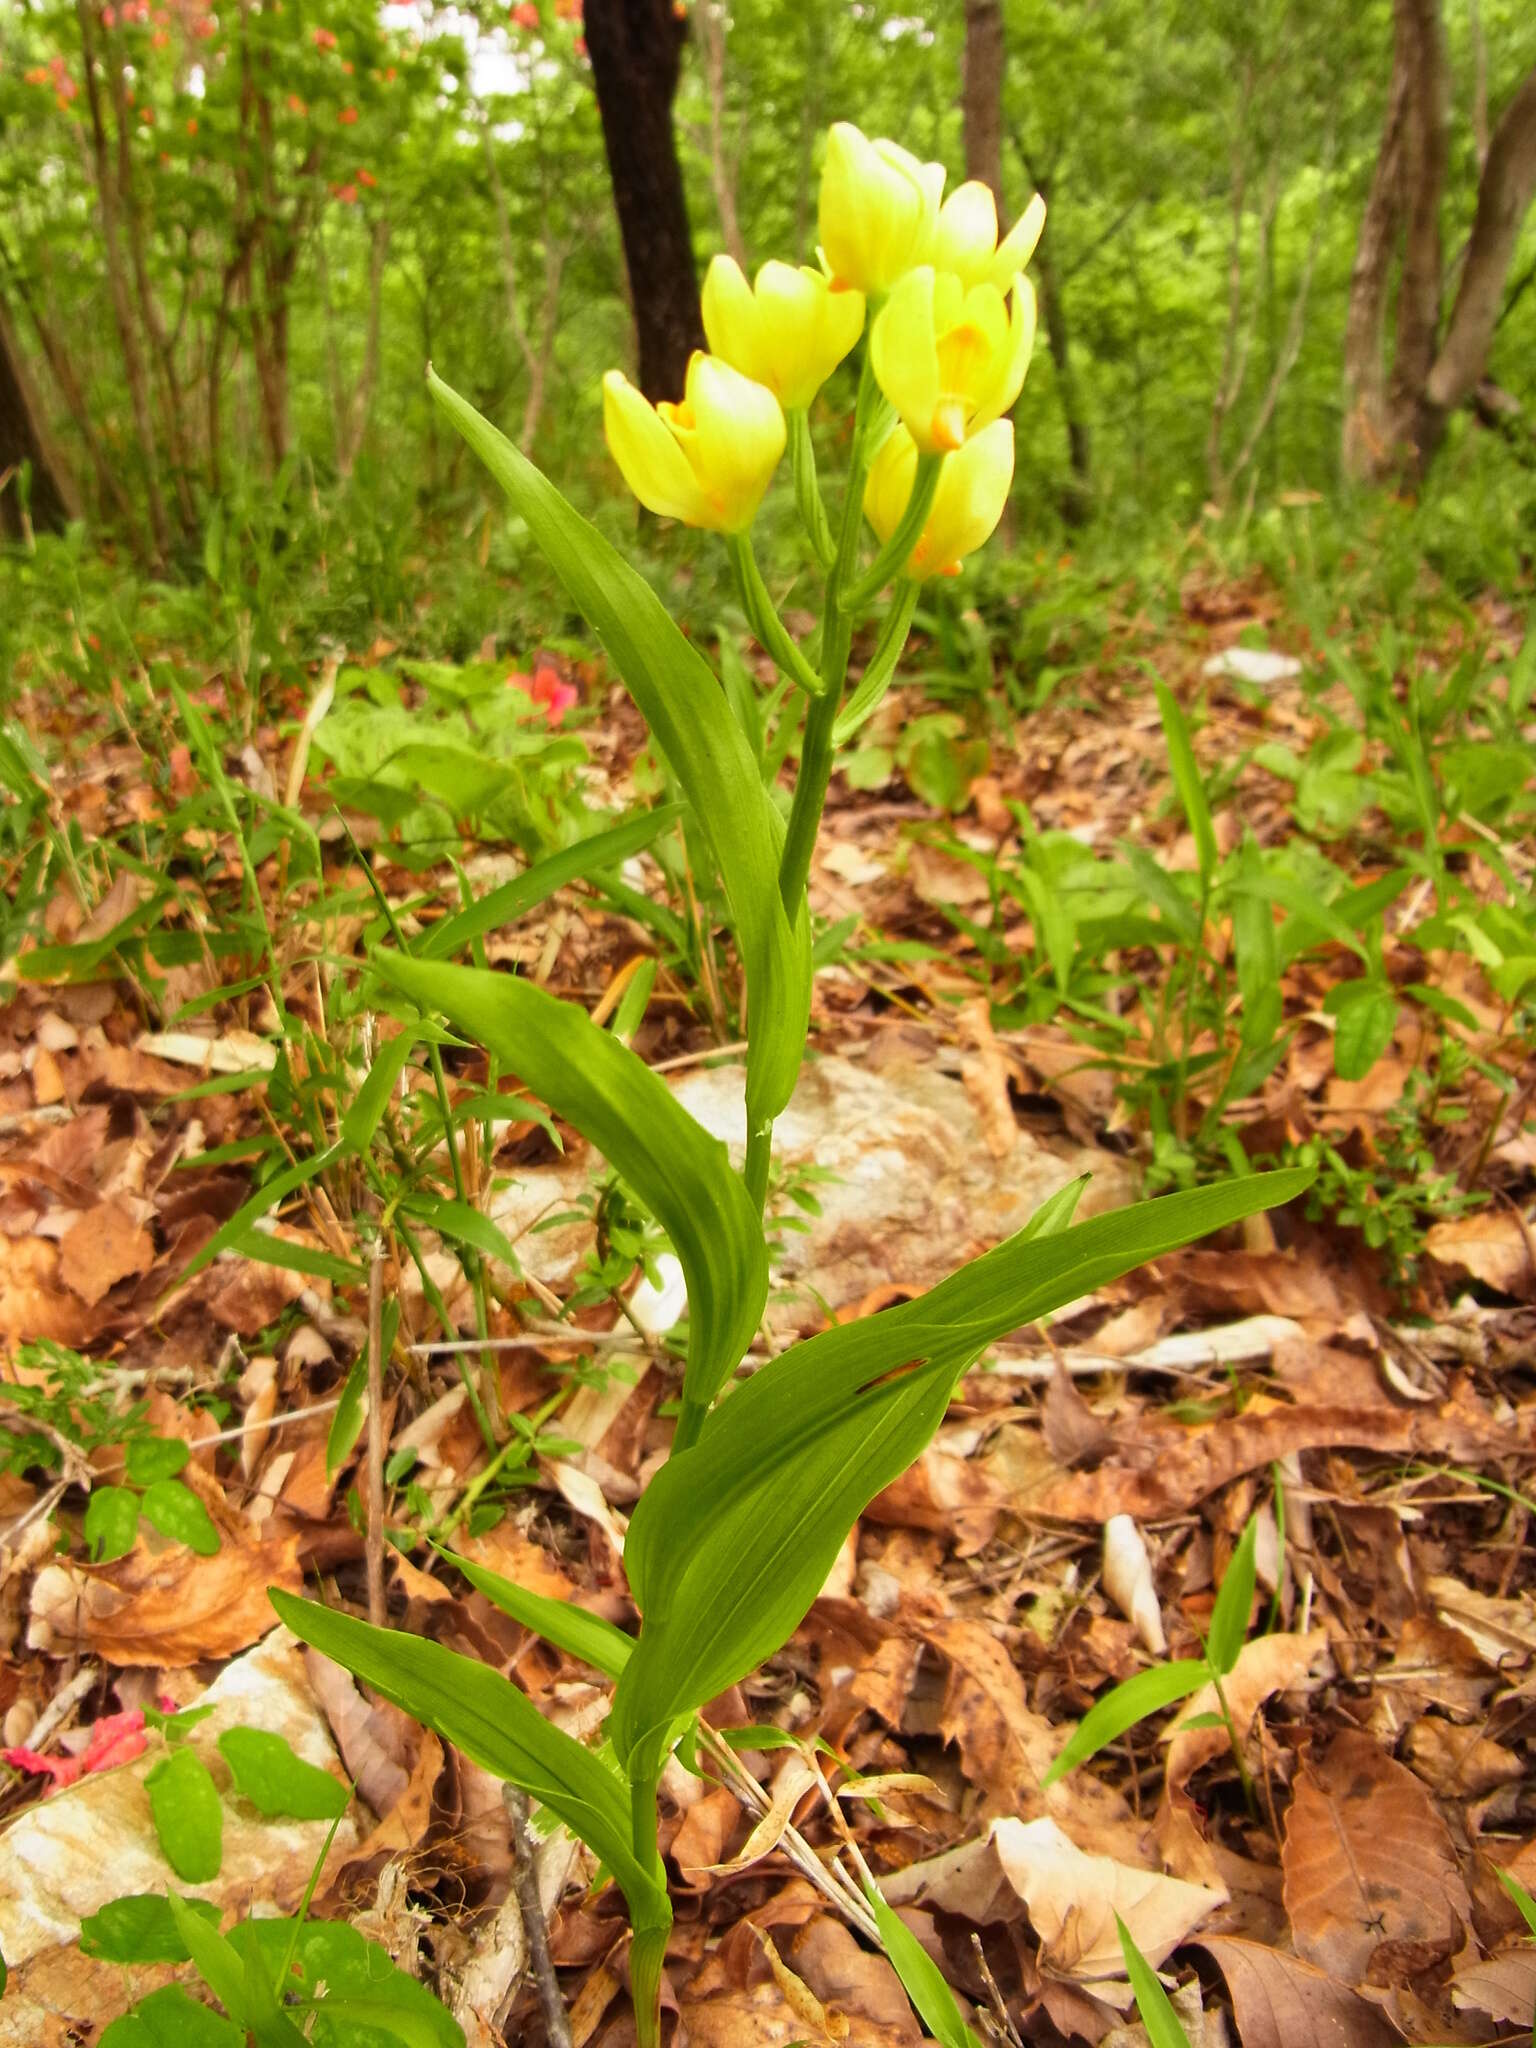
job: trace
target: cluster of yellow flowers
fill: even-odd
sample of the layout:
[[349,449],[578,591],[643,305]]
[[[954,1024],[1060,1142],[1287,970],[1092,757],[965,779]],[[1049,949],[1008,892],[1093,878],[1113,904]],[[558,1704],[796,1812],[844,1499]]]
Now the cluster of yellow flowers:
[[604,379],[605,432],[611,452],[634,494],[651,510],[723,534],[742,534],[750,527],[786,446],[786,414],[802,413],[863,333],[868,304],[876,306],[869,339],[870,367],[896,418],[868,466],[863,513],[882,542],[896,531],[912,497],[920,456],[943,458],[930,511],[903,573],[914,579],[952,571],[995,530],[1011,486],[1015,448],[1009,412],[1022,387],[1035,335],[1035,297],[1024,270],[1043,228],[1045,207],[1038,195],[1001,243],[993,194],[983,183],[968,182],[944,199],[945,169],[840,122],[830,132],[819,202],[821,270],[767,262],[751,285],[730,257],[715,257],[706,278],[701,307],[710,351],[691,357],[683,401],[653,406],[616,370]]

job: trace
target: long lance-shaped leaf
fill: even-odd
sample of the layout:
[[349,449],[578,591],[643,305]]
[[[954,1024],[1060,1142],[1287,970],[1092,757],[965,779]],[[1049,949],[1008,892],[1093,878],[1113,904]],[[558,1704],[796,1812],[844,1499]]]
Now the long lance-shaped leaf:
[[436,402],[500,483],[570,595],[599,637],[698,815],[727,893],[746,970],[751,1025],[747,1081],[748,1126],[756,1128],[785,1107],[799,1069],[810,1011],[809,918],[803,903],[790,923],[779,895],[778,871],[784,826],[749,746],[705,660],[680,631],[648,585],[535,467],[464,399],[429,371],[429,387]]
[[760,1219],[721,1141],[710,1136],[636,1054],[592,1022],[585,1011],[511,975],[439,962],[422,962],[385,951],[371,963],[382,978],[475,1039],[604,1154],[656,1216],[674,1245],[688,1285],[690,1335],[684,1399],[707,1408],[752,1341],[766,1299],[769,1265]]
[[911,1462],[941,1418],[956,1379],[990,1342],[1158,1255],[1303,1192],[1313,1177],[1305,1169],[1254,1175],[1104,1215],[1052,1236],[1018,1236],[963,1268],[917,1301],[813,1337],[761,1370],[709,1417],[695,1446],[670,1460],[645,1491],[631,1522],[624,1563],[644,1621],[637,1647],[618,1682],[610,1726],[618,1753],[637,1772],[651,1769],[674,1721],[738,1681],[786,1640],[809,1609],[858,1513]]
[[578,1741],[551,1725],[517,1687],[482,1663],[420,1638],[372,1625],[276,1589],[268,1593],[277,1614],[296,1636],[343,1666],[496,1775],[514,1783],[555,1813],[596,1853],[623,1889],[637,1921],[653,1922],[665,1909],[665,1879],[661,1868],[649,1869],[637,1858],[631,1841],[628,1785]]
[[437,1545],[438,1553],[458,1567],[471,1584],[504,1612],[551,1643],[616,1680],[634,1650],[634,1638],[605,1619],[570,1602],[534,1593],[452,1549]]

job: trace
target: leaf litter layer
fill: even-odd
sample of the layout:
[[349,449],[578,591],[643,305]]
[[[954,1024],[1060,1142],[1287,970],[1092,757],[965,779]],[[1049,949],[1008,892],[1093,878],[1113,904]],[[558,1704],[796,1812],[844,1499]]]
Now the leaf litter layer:
[[[1499,1872],[1536,1883],[1529,1741],[1536,1615],[1525,1557],[1532,1459],[1531,1054],[1513,929],[1531,880],[1499,762],[1497,708],[1450,733],[1461,781],[1425,830],[1390,707],[1416,685],[1320,654],[1265,589],[1194,575],[1160,626],[1108,609],[1102,646],[1021,718],[946,694],[864,731],[836,787],[811,893],[829,962],[816,985],[813,1046],[897,1087],[904,1065],[947,1075],[1001,1187],[1053,1150],[1174,1186],[1221,1157],[1322,1159],[1331,1202],[1168,1257],[998,1345],[960,1387],[932,1449],[871,1503],[791,1645],[706,1713],[743,1733],[668,1771],[660,1836],[676,1906],[667,2007],[690,2042],[921,2041],[921,2026],[832,1863],[862,1857],[989,2039],[1139,2042],[1114,1916],[1171,1982],[1189,2039],[1485,2042],[1532,2024],[1536,1960]],[[249,1215],[254,1196],[335,1135],[378,1048],[347,994],[386,897],[403,931],[430,932],[478,898],[557,849],[574,819],[628,816],[651,786],[600,668],[572,666],[582,746],[500,719],[495,649],[459,688],[374,649],[342,705],[396,698],[425,729],[409,778],[367,789],[367,720],[298,763],[299,695],[242,733],[239,689],[216,677],[140,742],[63,677],[37,679],[23,706],[43,743],[70,734],[30,832],[54,854],[0,1033],[0,1251],[7,1746],[87,1756],[93,1726],[157,1697],[185,1703],[268,1629],[267,1589],[321,1581],[334,1604],[367,1610],[366,1280],[353,1219],[381,1190],[343,1162]],[[621,1561],[628,1519],[672,1430],[677,1299],[661,1248],[596,1163],[514,1242],[495,1223],[494,1185],[553,1168],[563,1134],[481,1057],[447,1048],[443,1089],[469,1112],[471,1185],[448,1186],[424,1052],[404,1056],[379,1122],[403,1225],[384,1285],[394,1363],[380,1420],[392,1544],[381,1575],[390,1620],[503,1671],[559,1727],[592,1735],[607,1709],[600,1670],[533,1637],[423,1539],[433,1534],[491,1573],[619,1627],[634,1622]],[[537,1974],[509,1964],[521,1838],[487,1773],[312,1655],[308,1677],[365,1808],[316,1895],[448,1993],[473,2039],[544,2039]],[[473,941],[609,1023],[638,985],[627,1035],[662,1072],[694,1071],[733,1036],[733,1002],[671,828],[591,888],[565,888]],[[1294,849],[1266,913],[1282,934],[1275,1060],[1242,1091],[1242,889],[1181,944],[1175,900],[1131,917],[1137,849],[1177,875],[1201,861],[1201,815],[1179,799],[1146,659],[1182,707],[1219,857]],[[629,2040],[623,1905],[560,1833],[535,1849],[555,1976],[579,2042]],[[1256,1516],[1256,1583],[1243,1646],[1222,1685],[1151,1714],[1065,1778],[1050,1766],[1094,1701],[1154,1666],[1199,1658],[1238,1537]],[[879,1313],[912,1291],[901,1279],[847,1292],[881,1255],[838,1236],[844,1297],[821,1297],[825,1266],[788,1256],[821,1197],[794,1169],[774,1194],[782,1329]],[[134,1440],[186,1445],[178,1475],[217,1539],[202,1551],[166,1535],[131,1478]],[[1255,685],[1207,663],[1269,629],[1301,649],[1303,674]],[[447,699],[516,737],[471,781]],[[89,1498],[115,1486],[132,1514],[116,1556],[86,1534]],[[1497,611],[1478,622],[1491,702],[1512,665]],[[556,1288],[535,1276],[540,1227],[553,1223],[573,1246]],[[1004,1233],[979,1212],[939,1268]],[[68,1943],[48,1966],[51,2009],[69,2006]],[[50,1778],[16,1772],[4,1798],[20,1814]],[[1442,682],[1470,653],[1452,638],[1425,663]]]

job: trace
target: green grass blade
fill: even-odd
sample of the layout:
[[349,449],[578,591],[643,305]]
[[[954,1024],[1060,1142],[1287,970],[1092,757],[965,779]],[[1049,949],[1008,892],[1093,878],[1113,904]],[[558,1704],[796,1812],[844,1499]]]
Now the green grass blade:
[[502,1575],[439,1544],[439,1554],[456,1566],[496,1607],[556,1646],[616,1680],[636,1647],[634,1638],[604,1619],[570,1603],[530,1592]]
[[1217,1676],[1225,1678],[1235,1665],[1247,1636],[1256,1583],[1256,1546],[1259,1518],[1251,1514],[1231,1558],[1213,1607],[1207,1642],[1208,1658]]
[[982,2048],[978,2038],[965,2021],[953,1993],[931,1957],[873,1884],[865,1887],[876,1921],[882,1946],[931,2036],[945,2048]]
[[1188,2037],[1155,1972],[1136,1946],[1125,1924],[1117,1913],[1116,1920],[1127,1971],[1140,2015],[1152,2048],[1190,2048]]
[[1204,1660],[1182,1660],[1152,1667],[1119,1684],[1095,1704],[1041,1778],[1043,1787],[1054,1783],[1122,1734],[1167,1706],[1194,1693],[1211,1679],[1211,1669]]

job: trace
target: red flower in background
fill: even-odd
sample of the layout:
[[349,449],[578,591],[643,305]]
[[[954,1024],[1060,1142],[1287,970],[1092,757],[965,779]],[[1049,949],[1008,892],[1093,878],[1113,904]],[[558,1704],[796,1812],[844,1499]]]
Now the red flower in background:
[[511,9],[511,18],[513,25],[519,28],[537,30],[540,26],[540,14],[538,6],[531,0],[520,0]]
[[358,109],[354,106],[349,106],[341,109],[337,116],[339,124],[347,126],[355,125],[359,118]]
[[506,679],[507,683],[532,699],[534,703],[543,706],[547,724],[554,725],[562,721],[566,712],[579,701],[579,693],[573,685],[564,681],[552,664],[542,662],[537,665],[533,676],[514,671]]
[[377,185],[377,180],[373,174],[364,167],[359,167],[355,174],[356,183],[369,189],[375,189]]
[[331,188],[333,197],[344,204],[349,205],[357,203],[358,197],[358,189],[355,183],[347,183],[335,185]]
[[313,32],[313,40],[316,48],[323,51],[336,49],[338,45],[338,36],[331,30],[324,27],[316,27]]
[[98,1719],[92,1726],[87,1747],[78,1755],[46,1756],[22,1746],[0,1750],[0,1759],[15,1769],[52,1778],[54,1789],[71,1785],[85,1775],[131,1761],[145,1750],[147,1739],[142,1708],[137,1708]]

